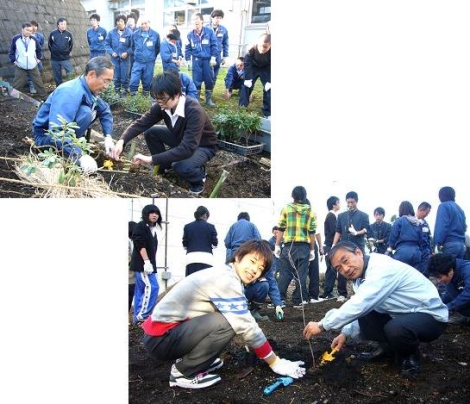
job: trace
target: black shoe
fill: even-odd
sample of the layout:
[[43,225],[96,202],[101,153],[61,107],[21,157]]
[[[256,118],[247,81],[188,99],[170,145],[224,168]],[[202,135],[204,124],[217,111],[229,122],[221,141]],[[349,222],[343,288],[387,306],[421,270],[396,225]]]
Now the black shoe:
[[466,325],[470,324],[470,317],[465,316],[457,312],[453,312],[449,317],[448,323],[451,324],[455,324],[462,325],[466,324]]
[[358,354],[358,359],[364,360],[372,362],[387,358],[391,358],[392,357],[392,353],[390,349],[384,345],[379,345],[376,349],[370,352],[362,352]]
[[407,377],[413,377],[417,375],[421,370],[420,361],[420,357],[419,352],[412,354],[405,358],[402,363],[401,366],[400,372],[402,376]]
[[189,190],[189,194],[196,195],[197,195],[201,194],[204,190],[204,186],[207,176],[207,174],[205,170],[205,167],[203,167],[204,169],[203,179],[199,182],[195,183],[190,183]]

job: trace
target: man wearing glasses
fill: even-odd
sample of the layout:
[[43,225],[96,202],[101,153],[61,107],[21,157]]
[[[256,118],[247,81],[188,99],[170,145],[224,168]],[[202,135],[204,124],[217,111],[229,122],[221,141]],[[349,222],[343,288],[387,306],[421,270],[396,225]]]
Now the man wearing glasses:
[[[156,101],[147,113],[132,123],[124,132],[114,147],[112,154],[113,158],[118,159],[126,144],[132,139],[143,132],[151,156],[136,154],[133,159],[134,164],[144,163],[159,166],[159,173],[163,173],[172,168],[176,174],[189,183],[189,194],[198,195],[203,192],[206,175],[205,165],[217,152],[217,138],[215,130],[206,112],[197,100],[187,97],[182,93],[180,77],[176,72],[169,70],[154,77],[150,89],[150,94]],[[157,125],[161,120],[165,121],[163,125]]]
[[113,63],[105,56],[98,56],[90,60],[86,65],[84,75],[72,80],[63,83],[54,90],[40,108],[33,122],[33,133],[36,146],[53,146],[63,151],[65,155],[79,163],[84,172],[90,173],[97,170],[97,163],[90,155],[84,154],[81,148],[72,142],[72,138],[64,137],[58,133],[63,129],[63,125],[58,117],[62,117],[66,122],[75,122],[78,127],[75,131],[75,136],[79,138],[87,136],[89,127],[95,120],[99,118],[105,137],[105,144],[106,152],[109,153],[113,146],[111,135],[113,128],[113,119],[109,105],[97,96],[113,81],[114,69]]

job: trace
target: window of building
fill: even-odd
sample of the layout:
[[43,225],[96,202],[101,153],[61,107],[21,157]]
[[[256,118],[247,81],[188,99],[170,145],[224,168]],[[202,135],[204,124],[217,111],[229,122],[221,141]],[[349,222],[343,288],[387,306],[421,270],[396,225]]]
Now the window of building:
[[252,14],[252,18],[251,23],[268,23],[271,19],[271,0],[254,0],[253,3]]

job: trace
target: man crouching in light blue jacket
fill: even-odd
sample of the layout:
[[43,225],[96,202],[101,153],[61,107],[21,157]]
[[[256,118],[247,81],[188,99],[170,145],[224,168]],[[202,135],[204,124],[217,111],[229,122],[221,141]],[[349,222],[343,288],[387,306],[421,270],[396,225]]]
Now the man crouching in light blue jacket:
[[308,339],[326,330],[341,330],[340,334],[332,341],[331,347],[341,349],[349,338],[360,338],[379,342],[379,346],[375,351],[360,353],[359,358],[367,360],[375,360],[393,355],[402,375],[406,377],[414,377],[421,369],[419,347],[420,342],[430,342],[437,339],[445,330],[448,319],[448,310],[431,281],[407,264],[381,254],[373,253],[369,256],[364,255],[356,245],[350,242],[340,242],[333,247],[328,256],[332,267],[349,280],[353,280],[354,295],[338,309],[331,309],[319,322],[309,322],[304,330],[304,336]]
[[113,81],[114,67],[111,61],[106,56],[98,56],[90,60],[86,65],[84,75],[61,84],[50,94],[46,101],[40,108],[33,122],[33,128],[34,140],[37,146],[55,146],[66,155],[79,163],[84,172],[90,173],[97,170],[97,163],[92,157],[86,154],[69,138],[62,138],[53,135],[50,131],[60,131],[62,127],[59,117],[63,118],[68,123],[75,122],[78,127],[75,131],[76,138],[86,136],[88,128],[95,120],[99,118],[105,137],[105,143],[106,153],[110,152],[114,145],[111,135],[113,128],[113,118],[108,104],[97,96]]

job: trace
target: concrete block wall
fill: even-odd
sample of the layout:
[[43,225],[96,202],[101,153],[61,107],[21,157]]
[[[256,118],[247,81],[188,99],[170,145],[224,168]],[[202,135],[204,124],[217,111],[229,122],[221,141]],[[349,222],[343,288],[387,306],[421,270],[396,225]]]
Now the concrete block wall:
[[67,29],[73,34],[74,44],[71,59],[76,75],[83,74],[86,63],[89,59],[89,49],[86,37],[86,31],[90,27],[87,13],[79,0],[0,0],[0,77],[12,83],[14,74],[14,69],[8,55],[12,37],[21,32],[21,27],[24,22],[35,20],[39,22],[39,30],[45,37],[44,56],[43,63],[44,67],[43,78],[44,83],[53,83],[50,62],[50,53],[47,47],[47,41],[50,33],[57,28],[57,19],[64,16],[67,20]]

